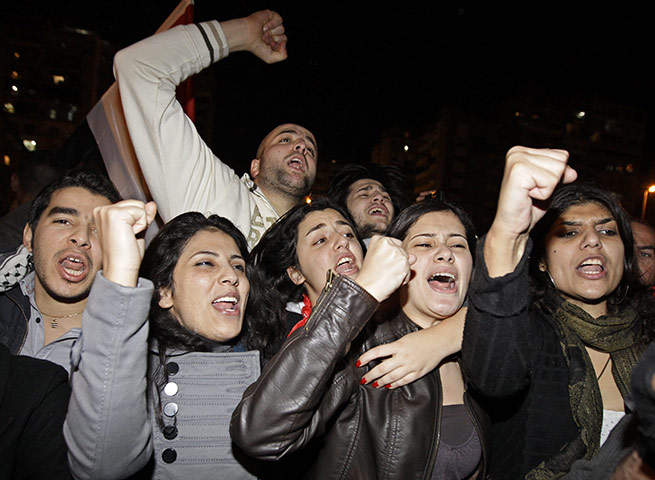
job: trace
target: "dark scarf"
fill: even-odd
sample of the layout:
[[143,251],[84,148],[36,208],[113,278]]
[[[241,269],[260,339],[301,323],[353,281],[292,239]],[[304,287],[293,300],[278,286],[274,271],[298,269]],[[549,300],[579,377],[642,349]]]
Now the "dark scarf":
[[592,363],[586,351],[585,345],[610,354],[612,362],[612,373],[617,386],[624,398],[629,394],[631,372],[643,349],[639,341],[639,324],[637,311],[630,306],[624,307],[615,315],[605,315],[595,319],[579,307],[561,298],[556,292],[549,290],[542,300],[542,308],[547,305],[559,330],[561,348],[569,369],[569,393],[571,409],[574,421],[579,428],[578,436],[565,445],[557,454],[547,459],[527,474],[526,478],[532,480],[559,478],[569,470],[573,462],[580,458],[590,459],[598,450],[603,416],[602,398]]

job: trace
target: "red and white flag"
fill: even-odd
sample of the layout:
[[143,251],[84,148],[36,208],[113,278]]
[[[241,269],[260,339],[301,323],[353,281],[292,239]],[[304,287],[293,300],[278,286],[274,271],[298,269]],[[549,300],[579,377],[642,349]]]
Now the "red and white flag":
[[[103,95],[100,100],[91,110],[86,118],[88,124],[97,144],[109,176],[123,198],[127,198],[148,201],[151,197],[140,169],[125,120],[118,85],[115,81]],[[193,0],[182,0],[159,28],[156,33],[167,30],[177,25],[193,23]],[[191,78],[181,84],[177,89],[177,96],[187,115],[193,120],[195,116],[195,106]],[[152,235],[152,230],[148,230],[148,236]]]

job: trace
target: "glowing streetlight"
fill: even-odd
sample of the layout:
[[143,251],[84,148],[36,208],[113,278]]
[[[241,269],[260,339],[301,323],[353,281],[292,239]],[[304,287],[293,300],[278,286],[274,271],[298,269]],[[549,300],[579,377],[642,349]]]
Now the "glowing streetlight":
[[648,197],[648,194],[651,193],[655,192],[655,185],[651,185],[649,188],[644,191],[642,207],[641,216],[641,220],[643,221],[645,217],[646,210]]

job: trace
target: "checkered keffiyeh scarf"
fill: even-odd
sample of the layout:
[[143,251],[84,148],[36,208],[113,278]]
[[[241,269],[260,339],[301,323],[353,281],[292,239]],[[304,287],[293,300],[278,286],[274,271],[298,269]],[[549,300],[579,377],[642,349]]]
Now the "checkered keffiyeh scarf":
[[33,263],[32,256],[22,244],[16,251],[7,253],[0,256],[0,293],[9,290],[18,284],[18,282],[33,270]]

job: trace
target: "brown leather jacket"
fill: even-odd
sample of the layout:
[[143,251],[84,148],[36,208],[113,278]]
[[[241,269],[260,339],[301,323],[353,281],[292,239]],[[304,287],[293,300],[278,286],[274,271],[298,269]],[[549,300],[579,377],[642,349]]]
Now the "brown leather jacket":
[[[313,438],[321,436],[324,442],[310,476],[323,479],[429,479],[435,462],[440,433],[439,423],[442,409],[440,377],[436,369],[422,378],[406,386],[393,390],[379,389],[361,385],[360,381],[366,372],[365,367],[355,368],[356,359],[362,351],[397,339],[418,328],[402,312],[394,320],[374,325],[358,336],[378,307],[377,301],[349,278],[338,276],[326,286],[306,325],[292,334],[280,351],[269,363],[257,382],[248,388],[232,417],[230,430],[233,441],[247,453],[261,459],[277,460],[308,445]],[[487,453],[477,410],[467,396],[466,401],[478,434],[483,441],[483,459]]]

